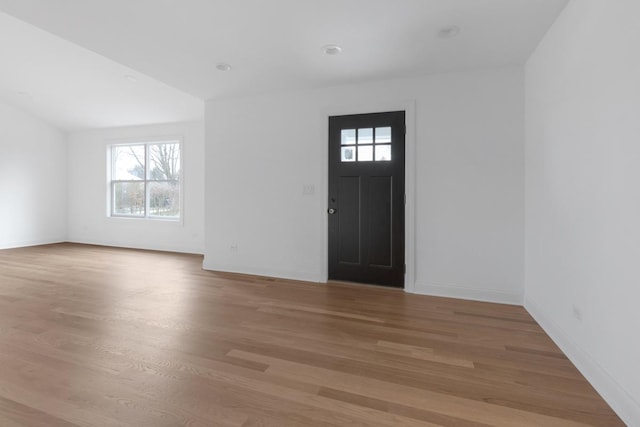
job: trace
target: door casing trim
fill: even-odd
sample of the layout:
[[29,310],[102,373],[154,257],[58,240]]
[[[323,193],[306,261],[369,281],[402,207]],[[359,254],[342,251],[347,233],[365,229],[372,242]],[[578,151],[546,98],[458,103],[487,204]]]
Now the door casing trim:
[[415,293],[416,269],[416,136],[416,100],[406,100],[404,101],[391,101],[351,105],[342,105],[329,107],[323,110],[321,115],[322,125],[322,155],[321,159],[322,163],[321,188],[320,195],[322,199],[323,214],[321,223],[322,249],[320,272],[322,272],[321,281],[325,283],[328,281],[328,217],[326,213],[328,206],[328,169],[329,165],[328,152],[328,129],[329,117],[336,116],[357,114],[380,113],[395,111],[404,111],[406,128],[405,143],[405,191],[406,195],[405,216],[405,258],[406,270],[404,280],[404,291],[410,293]]

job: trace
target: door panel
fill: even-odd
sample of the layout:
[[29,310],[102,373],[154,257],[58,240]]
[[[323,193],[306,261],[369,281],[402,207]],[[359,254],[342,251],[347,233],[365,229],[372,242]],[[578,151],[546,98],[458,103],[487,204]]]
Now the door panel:
[[405,112],[391,112],[357,115],[329,117],[329,279],[402,287],[404,283],[404,162]]
[[392,177],[370,177],[369,212],[375,212],[375,215],[371,215],[369,222],[369,261],[371,266],[392,268],[392,243],[393,239],[392,220]]
[[340,183],[338,193],[338,203],[340,210],[337,217],[339,222],[338,243],[338,262],[357,265],[361,264],[360,263],[360,177],[347,177],[339,177]]

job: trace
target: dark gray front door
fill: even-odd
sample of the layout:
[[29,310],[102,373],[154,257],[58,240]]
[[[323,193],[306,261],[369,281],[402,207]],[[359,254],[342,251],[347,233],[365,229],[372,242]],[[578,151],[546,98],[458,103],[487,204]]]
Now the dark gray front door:
[[329,117],[329,258],[329,279],[399,287],[404,287],[404,258],[405,158],[405,112],[395,112]]

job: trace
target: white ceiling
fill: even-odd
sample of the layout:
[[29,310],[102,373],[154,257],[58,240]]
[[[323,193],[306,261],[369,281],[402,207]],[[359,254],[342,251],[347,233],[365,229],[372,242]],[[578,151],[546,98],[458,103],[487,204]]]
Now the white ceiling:
[[[171,113],[168,104],[177,106],[174,120],[182,120],[195,101],[188,94],[200,99],[315,87],[473,69],[523,64],[568,0],[137,0],[0,0],[1,10],[88,50],[82,49],[42,32],[30,31],[0,14],[0,47],[5,70],[0,70],[0,87],[8,91],[33,90],[33,102],[39,102],[48,85],[47,101],[57,101],[65,105],[55,122],[67,128],[114,125],[123,120],[112,107],[118,105],[141,109],[123,116],[142,117],[157,114]],[[457,37],[446,39],[437,38],[438,30],[452,24],[462,29]],[[336,56],[323,55],[320,47],[330,43],[342,45],[343,53]],[[141,77],[133,87],[122,81],[122,74],[134,74]],[[217,71],[216,63],[229,62],[234,68],[228,72]],[[164,101],[161,106],[149,101],[155,96]],[[46,107],[43,100],[41,115],[47,116]],[[180,94],[159,81],[186,93]],[[25,41],[19,32],[29,33]],[[4,29],[7,23],[16,28]],[[139,102],[131,102],[136,95]]]
[[[204,106],[202,100],[183,92],[97,54],[61,39],[0,12],[0,101],[21,109],[63,130],[72,130],[202,119]],[[124,77],[128,75],[136,78],[135,82]]]

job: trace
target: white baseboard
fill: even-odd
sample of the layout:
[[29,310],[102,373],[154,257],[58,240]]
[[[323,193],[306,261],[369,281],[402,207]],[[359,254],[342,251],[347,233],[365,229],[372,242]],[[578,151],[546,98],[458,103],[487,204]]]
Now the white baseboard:
[[12,249],[16,248],[36,246],[52,244],[61,243],[67,240],[64,238],[48,238],[46,239],[31,240],[25,241],[3,242],[0,243],[0,249]]
[[413,293],[424,295],[462,299],[505,304],[522,305],[523,299],[522,293],[516,292],[506,292],[501,290],[479,289],[468,288],[452,285],[428,284],[416,282]]
[[525,298],[524,307],[552,339],[609,405],[628,426],[640,426],[640,404],[587,352],[573,341],[570,336],[561,329],[544,310],[541,306],[529,298]]
[[307,272],[276,270],[251,267],[226,265],[217,264],[214,262],[208,261],[206,255],[203,264],[203,269],[213,271],[251,275],[286,279],[318,283],[325,283],[320,274],[316,274]]
[[101,239],[82,239],[72,238],[66,241],[70,243],[84,244],[91,245],[111,247],[157,251],[182,253],[202,255],[203,251],[189,247],[158,245],[147,245],[128,242],[110,241],[105,241]]

